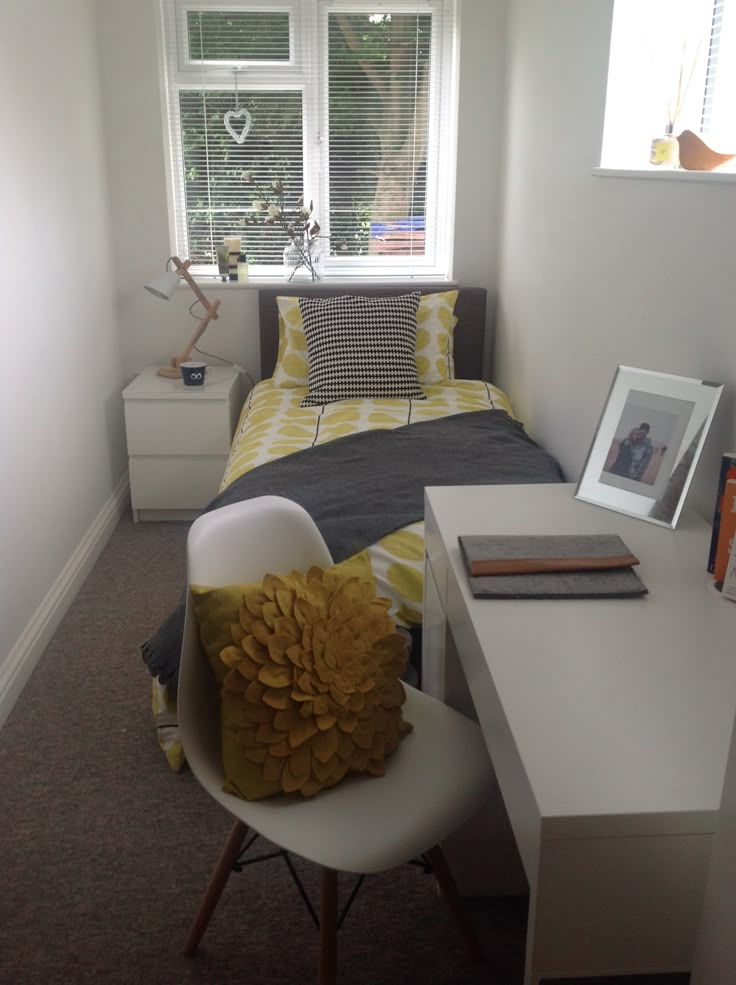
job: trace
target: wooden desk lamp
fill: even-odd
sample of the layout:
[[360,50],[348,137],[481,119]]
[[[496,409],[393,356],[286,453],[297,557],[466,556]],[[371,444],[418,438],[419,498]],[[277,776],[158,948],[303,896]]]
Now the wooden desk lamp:
[[176,290],[180,278],[184,279],[205,309],[205,313],[196,328],[185,348],[179,355],[171,358],[170,366],[158,368],[157,374],[169,378],[176,379],[181,378],[180,364],[189,361],[194,347],[208,326],[209,322],[218,318],[219,299],[210,303],[204,295],[190,274],[188,269],[191,264],[190,260],[182,261],[174,255],[169,262],[174,264],[175,271],[167,269],[165,273],[154,279],[145,285],[146,290],[158,297],[169,301]]

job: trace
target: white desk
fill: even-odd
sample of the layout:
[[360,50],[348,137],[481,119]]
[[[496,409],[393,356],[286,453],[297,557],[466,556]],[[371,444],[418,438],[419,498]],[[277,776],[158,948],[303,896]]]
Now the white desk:
[[[448,684],[458,657],[483,731],[530,889],[525,984],[534,985],[543,977],[689,970],[691,962],[736,705],[736,607],[713,591],[706,572],[710,527],[687,514],[674,531],[575,500],[571,485],[435,487],[426,491],[426,552],[423,687],[453,704]],[[650,592],[643,600],[473,600],[457,544],[459,534],[617,532],[641,561],[638,571]],[[495,851],[488,839],[482,847],[468,845],[468,852]]]

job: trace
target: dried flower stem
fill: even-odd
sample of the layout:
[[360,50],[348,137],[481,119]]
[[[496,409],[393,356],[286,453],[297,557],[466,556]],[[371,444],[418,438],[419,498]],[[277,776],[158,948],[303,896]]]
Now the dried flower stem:
[[[309,271],[313,281],[319,279],[313,254],[313,248],[320,231],[319,222],[312,220],[313,202],[306,207],[302,196],[294,207],[287,207],[283,182],[280,178],[274,178],[268,191],[264,191],[254,180],[250,171],[244,171],[241,176],[245,183],[251,185],[258,197],[253,201],[253,210],[258,213],[266,212],[263,224],[280,226],[291,241],[296,252],[298,261],[288,280],[291,280],[299,267],[304,265]],[[259,221],[255,217],[242,219],[243,225]]]
[[698,59],[699,44],[695,51],[687,78],[685,79],[686,68],[685,70],[687,47],[687,40],[683,45],[682,56],[680,64],[677,87],[674,99],[669,102],[667,109],[668,130],[672,133],[682,111],[695,70]]

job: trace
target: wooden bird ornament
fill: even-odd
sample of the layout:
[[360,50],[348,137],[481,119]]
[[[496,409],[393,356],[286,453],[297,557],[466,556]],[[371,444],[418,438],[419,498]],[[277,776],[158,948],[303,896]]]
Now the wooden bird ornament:
[[696,134],[690,130],[684,130],[678,137],[680,166],[684,169],[698,171],[712,171],[736,157],[736,154],[725,154],[714,151]]

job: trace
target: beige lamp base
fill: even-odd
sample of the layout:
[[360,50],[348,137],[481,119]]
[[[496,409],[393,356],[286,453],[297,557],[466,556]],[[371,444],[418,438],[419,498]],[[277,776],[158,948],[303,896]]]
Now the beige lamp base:
[[181,371],[179,367],[176,367],[161,367],[157,369],[157,375],[172,379],[181,379]]

